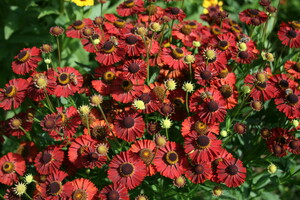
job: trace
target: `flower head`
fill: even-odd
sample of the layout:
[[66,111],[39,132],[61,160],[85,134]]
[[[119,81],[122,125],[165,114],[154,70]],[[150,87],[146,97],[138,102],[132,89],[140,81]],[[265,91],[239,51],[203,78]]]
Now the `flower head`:
[[192,93],[194,90],[194,84],[190,82],[185,82],[182,87],[182,88],[185,92]]
[[82,6],[80,7],[85,6],[90,6],[94,5],[94,0],[72,0],[72,2],[73,2],[78,6]]
[[173,124],[171,120],[167,118],[163,119],[162,119],[161,123],[161,127],[167,129],[169,129],[172,125]]
[[20,182],[14,185],[16,186],[13,188],[14,193],[19,196],[22,196],[25,192],[26,194],[27,187],[25,183]]
[[134,100],[134,104],[133,102],[134,107],[140,110],[144,110],[146,108],[145,105],[144,101],[140,100]]
[[176,89],[177,84],[175,80],[171,79],[167,79],[169,80],[165,81],[165,85],[166,89],[171,91]]
[[270,174],[274,174],[277,170],[277,166],[272,163],[268,166],[268,168],[267,169]]

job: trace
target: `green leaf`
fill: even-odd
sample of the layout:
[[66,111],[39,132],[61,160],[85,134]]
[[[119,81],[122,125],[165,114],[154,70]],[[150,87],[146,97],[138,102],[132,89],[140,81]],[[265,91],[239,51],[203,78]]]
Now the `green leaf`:
[[49,15],[54,14],[58,15],[59,14],[58,10],[53,7],[47,7],[43,9],[38,16],[38,20],[39,19],[45,16]]

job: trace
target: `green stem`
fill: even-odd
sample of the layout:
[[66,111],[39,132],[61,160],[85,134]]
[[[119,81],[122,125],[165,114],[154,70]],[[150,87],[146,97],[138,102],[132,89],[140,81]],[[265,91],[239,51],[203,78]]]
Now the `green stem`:
[[186,100],[185,98],[186,102],[186,109],[189,116],[189,111],[188,98],[188,92],[186,92]]
[[58,50],[57,48],[58,54],[58,66],[61,67],[61,55],[60,50],[61,52],[60,47],[60,45],[58,36],[56,36],[56,40],[57,46]]
[[193,77],[193,73],[191,63],[189,63],[189,69],[190,77],[190,81],[192,81]]
[[109,129],[113,135],[114,137],[115,135],[113,132],[113,131],[110,126],[105,114],[100,104],[99,103],[98,107],[102,115],[102,116],[104,119]]
[[52,113],[56,112],[55,111],[54,107],[53,106],[47,93],[46,88],[43,88],[44,90],[45,95],[47,103]]
[[89,136],[91,136],[89,122],[89,115],[85,115],[86,119],[86,124],[88,131]]
[[168,129],[167,128],[165,129],[166,133],[167,140],[169,140]]
[[100,8],[100,16],[104,15],[103,14],[103,3],[101,3]]
[[24,128],[20,126],[19,128],[24,132],[29,141],[32,141],[32,139],[30,135]]
[[[95,43],[94,42],[94,41],[91,36],[89,38],[97,53],[98,51],[98,49]],[[102,4],[101,3],[101,5],[102,5]]]
[[31,200],[33,200],[27,193],[26,191],[25,193],[26,197],[30,199]]
[[242,121],[242,123],[247,120],[248,117],[252,114],[253,110],[251,110],[245,117]]

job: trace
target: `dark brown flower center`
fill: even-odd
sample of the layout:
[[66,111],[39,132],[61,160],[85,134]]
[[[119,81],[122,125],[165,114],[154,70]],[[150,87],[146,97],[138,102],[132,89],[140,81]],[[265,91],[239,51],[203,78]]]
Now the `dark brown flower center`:
[[86,191],[81,189],[76,189],[78,190],[74,191],[73,196],[72,194],[73,200],[87,200],[87,192]]
[[208,129],[207,125],[205,123],[198,121],[194,124],[194,129],[197,133],[202,135],[206,133],[207,133]]
[[51,129],[55,128],[56,124],[54,120],[52,119],[47,119],[44,123],[45,128],[47,129]]
[[103,126],[95,126],[92,130],[92,136],[97,139],[100,140],[106,139],[105,138],[107,135],[107,128]]
[[289,147],[294,150],[298,149],[300,146],[300,142],[296,140],[293,140],[295,141],[291,141],[289,144]]
[[107,199],[110,200],[119,200],[120,196],[120,194],[115,190],[110,191],[107,195]]
[[98,160],[98,154],[94,152],[92,152],[88,154],[88,159],[90,162],[94,162]]
[[52,155],[50,153],[44,152],[41,158],[41,161],[45,164],[49,163],[52,159]]
[[29,51],[25,51],[27,50],[21,52],[17,55],[17,59],[21,62],[25,62],[29,59],[30,55]]
[[174,151],[169,151],[166,155],[166,160],[168,164],[176,164],[177,163],[179,159],[178,154]]
[[281,88],[288,88],[289,86],[289,82],[286,80],[280,80],[279,83],[278,83]]
[[133,86],[133,83],[129,80],[123,80],[121,86],[124,91],[127,92],[131,90]]
[[254,9],[250,9],[249,12],[250,15],[257,16],[259,12],[257,11],[259,10]]
[[246,59],[250,56],[249,55],[247,51],[241,51],[240,53],[239,51],[238,57],[242,59]]
[[94,33],[94,29],[91,27],[85,27],[82,31],[83,36],[88,37],[92,36]]
[[180,13],[180,9],[176,7],[172,7],[170,10],[170,13],[174,15],[176,15]]
[[138,40],[138,38],[132,35],[131,35],[127,37],[126,38],[125,40],[127,44],[131,45],[135,44]]
[[184,53],[182,49],[180,48],[174,48],[176,49],[172,49],[173,56],[177,59],[183,58],[184,57]]
[[12,173],[14,171],[15,167],[14,163],[13,163],[9,161],[8,161],[4,163],[2,167],[3,171],[6,173]]
[[73,27],[78,30],[82,29],[85,25],[83,21],[79,20],[78,20],[73,23]]
[[260,20],[257,18],[252,18],[251,21],[253,25],[257,25],[256,26],[261,24]]
[[134,126],[135,122],[133,118],[131,117],[126,117],[123,121],[123,123],[126,128],[130,128]]
[[101,25],[102,24],[104,19],[101,17],[96,17],[93,22],[95,25]]
[[219,41],[218,45],[219,49],[224,50],[228,49],[229,45],[228,41],[222,40],[223,41]]
[[297,62],[293,67],[294,70],[298,72],[300,72],[300,62]]
[[57,181],[53,182],[49,185],[49,193],[52,195],[57,195],[61,192],[62,186],[60,182],[55,182]]
[[120,166],[119,170],[121,175],[125,177],[130,176],[133,174],[134,170],[134,166],[130,163],[124,163]]
[[167,104],[163,105],[161,108],[161,112],[165,115],[167,115],[171,114],[173,110],[171,106]]
[[165,89],[160,86],[156,86],[153,90],[156,95],[160,101],[164,101],[164,97]]
[[229,165],[226,169],[227,173],[229,173],[231,175],[236,175],[238,172],[238,167],[235,165]]
[[246,130],[246,126],[244,124],[240,123],[236,123],[234,127],[235,132],[239,134],[244,134]]
[[140,66],[136,63],[131,63],[128,67],[128,71],[132,73],[135,73],[139,71],[140,70]]
[[115,49],[114,43],[111,41],[106,41],[103,46],[102,49],[104,52],[109,53],[113,52]]
[[143,148],[145,149],[140,150],[139,155],[142,160],[147,164],[150,164],[151,159],[152,161],[153,155],[153,154],[151,150],[147,148]]
[[220,91],[222,95],[224,98],[228,98],[232,96],[233,92],[233,89],[228,85],[222,85],[220,89]]
[[218,110],[219,108],[219,106],[217,102],[212,100],[212,101],[209,102],[207,107],[210,112],[214,112]]
[[261,82],[263,83],[258,83],[256,84],[256,88],[260,90],[264,90],[266,88],[267,84],[266,82]]
[[194,169],[197,175],[198,174],[202,174],[204,172],[204,168],[203,165],[199,164],[200,165],[196,165]]
[[207,148],[210,144],[211,141],[210,140],[207,136],[203,135],[202,135],[198,137],[196,141],[198,147],[203,148],[201,149]]
[[292,104],[296,104],[298,101],[298,96],[294,94],[289,94],[286,98],[288,102]]
[[134,0],[128,0],[124,2],[124,5],[128,8],[130,8],[134,6],[135,4]]
[[122,28],[125,27],[126,23],[125,21],[121,19],[116,19],[118,20],[114,21],[114,25],[118,28]]
[[207,70],[205,70],[201,72],[200,75],[202,79],[206,80],[210,80],[212,78],[212,74],[211,71]]
[[70,81],[70,74],[66,73],[61,73],[58,78],[59,83],[62,83],[60,84],[65,85],[69,83]]
[[296,38],[297,36],[297,32],[293,30],[289,30],[288,32],[287,30],[287,35],[286,33],[287,37],[292,38]]
[[181,31],[183,34],[188,35],[190,34],[192,30],[191,31],[190,25],[184,25],[183,27],[182,25]]
[[151,96],[148,94],[145,93],[141,95],[140,98],[145,104],[149,103],[151,100]]
[[281,154],[283,150],[281,146],[279,145],[274,145],[273,148],[274,153],[277,154]]

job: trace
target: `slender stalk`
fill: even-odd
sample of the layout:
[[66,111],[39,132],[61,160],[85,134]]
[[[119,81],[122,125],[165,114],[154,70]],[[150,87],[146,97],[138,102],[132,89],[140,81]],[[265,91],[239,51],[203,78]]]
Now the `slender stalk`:
[[101,3],[100,8],[100,16],[104,15],[103,14],[103,3]]
[[167,140],[169,140],[168,129],[167,128],[165,129]]
[[32,139],[30,135],[24,128],[20,126],[19,128],[24,132],[26,136],[29,140],[30,141],[32,141]]
[[189,69],[190,77],[190,81],[192,81],[193,75],[193,73],[191,63],[189,63]]
[[[94,47],[96,51],[97,53],[98,51],[98,49],[91,36],[89,38]],[[101,3],[101,5],[102,5],[102,4]]]
[[88,130],[88,134],[91,136],[90,130],[89,119],[89,115],[85,115],[86,119],[86,125]]
[[60,51],[60,45],[58,36],[56,36],[56,40],[57,46],[58,50],[57,48],[58,54],[58,66],[61,67],[61,51],[60,53],[61,49]]
[[52,113],[56,112],[55,111],[54,107],[53,106],[47,93],[46,88],[43,88],[44,90],[45,95],[47,103]]
[[100,104],[99,103],[98,107],[102,115],[102,116],[104,119],[109,129],[114,136],[115,136],[115,135],[110,126],[105,114]]
[[242,123],[247,120],[248,117],[252,114],[253,110],[252,110],[249,112],[248,113],[242,121]]
[[188,92],[186,92],[186,100],[185,98],[186,102],[186,109],[189,116],[189,111],[188,98]]
[[26,197],[30,199],[31,200],[33,200],[27,193],[26,191],[25,193]]

